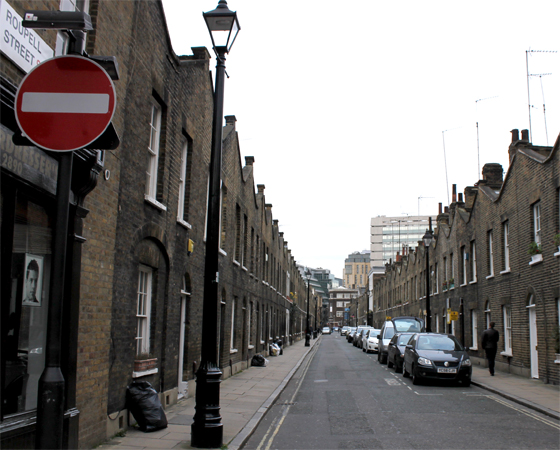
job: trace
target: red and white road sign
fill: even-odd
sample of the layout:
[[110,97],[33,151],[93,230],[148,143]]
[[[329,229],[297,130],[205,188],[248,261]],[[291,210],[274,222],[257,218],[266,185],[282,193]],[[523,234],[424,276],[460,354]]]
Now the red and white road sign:
[[97,63],[82,56],[66,55],[47,60],[36,67],[28,73],[19,86],[16,96],[16,119],[20,128],[25,136],[36,145],[47,150],[58,151],[70,151],[84,148],[101,136],[112,120],[116,104],[116,95],[113,83],[106,71]]

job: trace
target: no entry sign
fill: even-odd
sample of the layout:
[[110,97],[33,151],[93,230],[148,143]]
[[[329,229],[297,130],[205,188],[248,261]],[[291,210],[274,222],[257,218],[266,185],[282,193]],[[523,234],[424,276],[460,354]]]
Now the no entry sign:
[[47,150],[58,151],[69,151],[81,149],[93,142],[103,133],[112,120],[116,103],[116,96],[113,83],[106,71],[97,63],[84,57],[72,55],[67,55],[48,60],[37,66],[26,75],[19,87],[16,96],[16,119],[24,135],[36,145]]

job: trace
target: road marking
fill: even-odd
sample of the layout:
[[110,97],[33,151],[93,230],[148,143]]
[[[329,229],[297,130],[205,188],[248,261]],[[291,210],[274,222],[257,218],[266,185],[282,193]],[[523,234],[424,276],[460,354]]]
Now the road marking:
[[554,428],[560,430],[560,425],[547,419],[540,417],[533,413],[516,407],[503,400],[502,400],[490,395],[487,396],[487,397],[499,403],[512,409],[522,413],[528,416]]
[[[263,438],[257,447],[257,450],[261,450],[263,445],[266,443],[264,450],[269,450],[275,437],[279,430],[288,413],[291,406],[295,403],[294,401],[301,387],[303,381],[306,375],[309,368],[311,362],[316,352],[318,347],[314,347],[314,352],[309,359],[301,376],[298,382],[297,386],[293,395],[290,401],[283,404],[281,416],[274,420],[265,434]],[[269,437],[272,430],[272,434]]]
[[386,378],[385,380],[388,385],[393,386],[399,386],[402,384],[396,379],[390,378]]
[[328,382],[328,380],[326,379],[322,379],[320,380],[316,380],[313,382],[318,383]]

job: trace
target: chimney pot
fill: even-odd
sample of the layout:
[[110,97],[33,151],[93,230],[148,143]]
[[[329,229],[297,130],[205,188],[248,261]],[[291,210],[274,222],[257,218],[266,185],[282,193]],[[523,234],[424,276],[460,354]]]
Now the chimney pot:
[[449,206],[445,206],[444,209],[444,213],[448,214],[449,212]]
[[522,133],[522,141],[530,142],[529,141],[529,131],[527,129],[523,129],[521,133]]
[[461,193],[458,194],[459,202],[463,202],[463,194]]
[[511,130],[512,138],[512,143],[519,141],[519,130],[517,129],[513,129]]
[[442,202],[438,203],[438,214],[442,214],[442,203],[440,203]]
[[454,204],[457,200],[457,193],[456,184],[453,184],[452,187],[452,201]]

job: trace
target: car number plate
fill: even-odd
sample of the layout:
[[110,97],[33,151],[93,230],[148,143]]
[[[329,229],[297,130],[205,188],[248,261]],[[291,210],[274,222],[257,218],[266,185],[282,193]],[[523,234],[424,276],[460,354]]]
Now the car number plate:
[[457,371],[457,369],[453,368],[438,368],[438,373],[456,373]]

